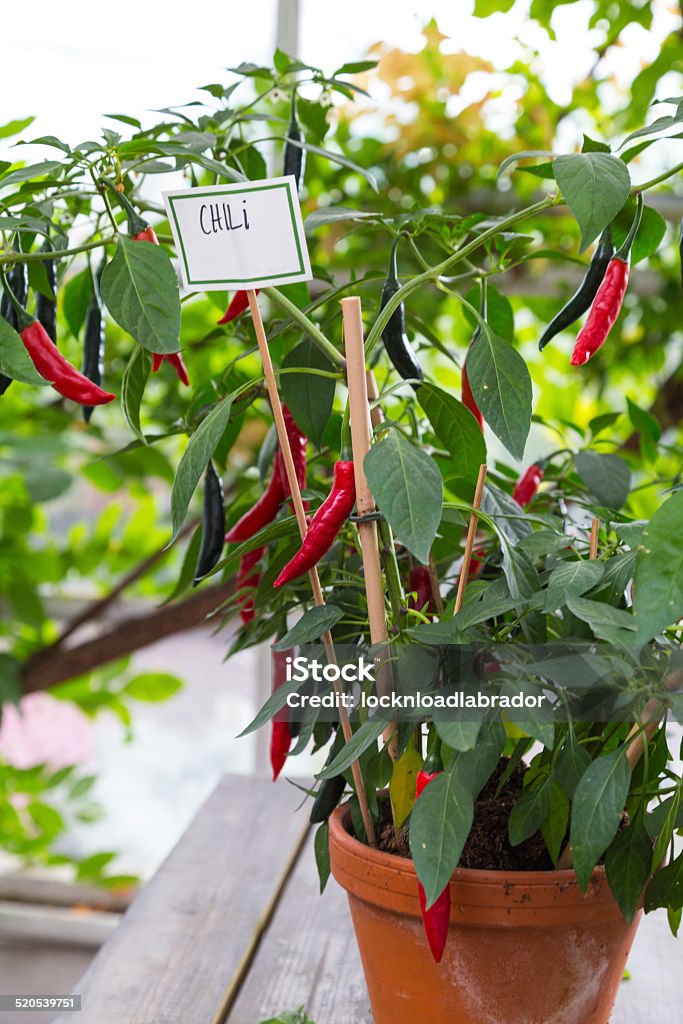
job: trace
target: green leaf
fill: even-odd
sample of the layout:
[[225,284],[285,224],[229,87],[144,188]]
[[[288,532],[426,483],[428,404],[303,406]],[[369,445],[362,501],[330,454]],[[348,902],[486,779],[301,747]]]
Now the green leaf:
[[176,538],[184,522],[188,507],[199,481],[221,438],[229,420],[233,396],[228,396],[219,402],[203,421],[190,439],[177,469],[171,494],[171,508],[173,532],[171,542]]
[[86,269],[69,280],[63,288],[63,312],[72,335],[77,339],[85,322],[89,304],[93,291],[93,282],[90,270]]
[[332,77],[335,78],[343,74],[355,74],[370,70],[376,67],[379,61],[374,60],[367,60],[364,61],[345,63],[333,73]]
[[326,886],[330,873],[329,830],[329,823],[326,819],[316,830],[314,841],[314,850],[320,885],[320,893],[322,894]]
[[668,865],[655,873],[646,891],[644,904],[646,913],[662,908],[671,908],[675,910],[683,906],[683,853]]
[[476,339],[468,355],[467,365],[469,380],[475,400],[490,427],[509,452],[517,459],[522,459],[531,423],[532,401],[532,388],[531,379],[525,361],[514,348],[487,328]]
[[615,898],[627,920],[632,921],[639,900],[649,878],[652,860],[652,848],[648,834],[640,817],[624,831],[618,834],[606,854],[605,863],[608,882]]
[[184,685],[180,679],[167,673],[144,673],[135,677],[124,687],[122,692],[128,696],[137,700],[148,702],[159,702],[168,699],[176,694]]
[[286,651],[301,644],[305,644],[318,639],[337,624],[343,616],[343,609],[333,604],[329,604],[311,607],[279,641],[272,648],[277,651]]
[[474,801],[490,778],[498,763],[506,742],[506,731],[499,718],[498,719],[483,724],[475,747],[469,751],[456,753],[446,768],[446,772],[455,774],[465,788],[469,790]]
[[570,804],[564,790],[553,780],[550,790],[550,805],[548,814],[541,827],[541,831],[553,864],[556,867],[566,838],[569,821]]
[[457,493],[457,483],[461,478],[469,491],[475,487],[480,466],[486,462],[486,447],[482,433],[475,419],[467,408],[452,395],[432,383],[421,383],[418,392],[418,399],[437,437],[447,450],[453,461],[453,475],[447,478]]
[[441,518],[443,485],[439,470],[434,460],[423,449],[415,447],[396,431],[391,431],[388,436],[370,449],[364,461],[368,481],[378,507],[387,519],[396,537],[419,561],[426,564]]
[[150,355],[141,345],[137,345],[128,363],[123,377],[121,389],[121,405],[124,418],[132,431],[141,442],[146,445],[147,441],[141,428],[140,417],[141,400],[152,368],[152,359]]
[[319,779],[325,779],[332,778],[344,772],[368,749],[376,742],[386,726],[386,722],[380,718],[375,717],[369,719],[361,725],[332,761],[320,772],[315,777]]
[[[526,706],[518,708],[506,708],[504,713],[507,719],[538,741],[546,748],[552,749],[554,745],[555,728],[553,711],[545,701],[537,707],[533,708]],[[501,694],[511,698],[521,696],[525,698],[529,696],[539,697],[542,693],[542,688],[526,680],[508,680],[502,687]]]
[[549,578],[545,606],[547,613],[564,606],[568,598],[572,596],[580,596],[588,591],[602,579],[605,570],[603,563],[596,561],[561,562],[552,572]]
[[148,242],[138,242],[119,234],[115,256],[102,272],[101,289],[103,301],[116,322],[140,344],[151,353],[167,354],[179,351],[180,323],[181,310],[177,275],[165,250]]
[[627,405],[630,419],[635,429],[641,434],[641,438],[645,440],[649,440],[655,443],[659,441],[662,431],[657,419],[647,410],[642,409],[637,405],[627,396]]
[[614,838],[621,821],[631,779],[631,769],[623,749],[618,749],[595,759],[583,775],[576,789],[571,813],[571,838],[573,853],[573,861],[580,887],[583,892],[587,889],[593,869]]
[[643,531],[641,544],[637,554],[634,584],[634,608],[639,638],[645,641],[655,637],[663,629],[677,622],[683,615],[683,489],[675,492],[656,512]]
[[[635,631],[637,625],[635,617],[629,612],[601,602],[579,597],[571,597],[566,600],[566,605],[573,614],[589,625],[597,637],[612,641],[617,630]],[[631,633],[632,641],[636,642],[635,634]]]
[[485,18],[495,13],[509,11],[513,7],[515,0],[475,0],[474,11],[474,17]]
[[[466,752],[471,750],[475,747],[482,725],[482,721],[467,717],[456,718],[453,711],[450,711],[448,720],[435,719],[435,728],[440,739],[450,748],[455,751]],[[465,715],[470,716],[470,711],[460,712]]]
[[22,119],[13,120],[0,127],[0,138],[8,138],[20,133],[36,119],[32,116]]
[[555,763],[555,778],[569,799],[573,799],[578,784],[591,763],[590,755],[577,741],[572,726]]
[[621,509],[628,497],[631,484],[631,472],[626,462],[617,455],[600,453],[592,451],[583,451],[575,454],[575,464],[580,477],[591,492],[601,504],[613,509]]
[[291,351],[282,364],[283,369],[300,368],[301,372],[282,374],[280,380],[283,397],[299,427],[312,442],[319,447],[332,410],[336,383],[334,379],[303,372],[306,367],[333,372],[334,366],[310,339],[305,339]]
[[4,318],[0,317],[0,373],[17,381],[32,385],[47,386],[48,382],[37,373],[27,353],[20,336]]
[[259,1024],[314,1024],[310,1017],[306,1014],[303,1005],[295,1010],[280,1012],[277,1017],[259,1022]]
[[410,823],[410,849],[418,876],[424,888],[427,907],[431,906],[444,890],[458,864],[473,822],[473,800],[471,792],[456,773],[444,772],[430,782],[415,804]]
[[559,157],[554,162],[555,178],[579,225],[581,236],[580,252],[584,251],[601,233],[623,207],[629,195],[631,185],[629,170],[620,158],[601,152],[589,152]]
[[539,785],[527,787],[518,799],[509,816],[509,841],[512,846],[519,845],[537,833],[550,813],[551,777],[547,776]]

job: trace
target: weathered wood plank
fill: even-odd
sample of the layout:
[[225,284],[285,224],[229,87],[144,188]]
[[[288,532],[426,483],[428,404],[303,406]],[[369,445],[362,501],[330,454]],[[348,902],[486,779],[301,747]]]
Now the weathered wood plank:
[[[300,849],[306,831],[304,815],[294,813],[301,796],[297,790],[283,783],[277,786],[267,781],[234,776],[224,778],[155,876],[134,901],[120,925],[74,990],[83,996],[78,1024],[203,1024],[220,1021],[270,915]],[[74,1024],[69,1015],[62,1015],[53,1024]]]
[[311,835],[302,852],[233,1007],[227,1018],[227,1024],[255,1024],[282,1011],[303,1005],[315,1024],[371,1024],[368,997],[345,894],[331,877],[324,893],[320,895]]

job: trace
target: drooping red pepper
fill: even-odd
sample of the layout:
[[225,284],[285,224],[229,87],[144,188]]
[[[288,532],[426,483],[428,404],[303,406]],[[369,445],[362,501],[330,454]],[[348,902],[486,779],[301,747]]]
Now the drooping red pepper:
[[434,610],[433,603],[433,597],[430,573],[427,567],[420,565],[416,565],[410,570],[408,588],[410,592],[408,603],[409,608],[420,611],[431,616]]
[[174,369],[178,378],[184,386],[189,386],[190,382],[188,372],[182,357],[181,353],[162,354],[154,353],[153,358],[152,372],[157,373],[164,361],[167,361]]
[[135,241],[146,241],[158,246],[159,242],[154,230],[149,224],[133,236]]
[[[418,881],[418,889],[421,912],[425,932],[432,955],[437,964],[441,961],[447,940],[449,929],[451,904],[450,895],[450,886],[446,885],[443,891],[434,903],[427,910],[426,897],[422,884]],[[420,797],[427,785],[435,779],[442,771],[442,766],[440,758],[437,753],[430,753],[426,759],[416,777],[416,800]]]
[[281,476],[276,465],[274,465],[272,474],[266,489],[253,507],[246,512],[228,532],[225,539],[230,543],[234,543],[247,541],[261,529],[269,524],[276,516],[284,499]]
[[56,391],[64,397],[84,406],[104,405],[115,399],[115,395],[104,391],[76,369],[60,352],[54,344],[44,327],[21,306],[12,292],[3,273],[2,278],[3,286],[15,310],[20,336],[28,354],[38,374],[51,384]]
[[314,515],[303,540],[301,548],[283,569],[273,585],[280,587],[305,573],[315,566],[331,547],[341,528],[351,512],[355,503],[355,484],[353,461],[340,460],[335,464],[333,485],[330,493]]
[[[261,574],[256,568],[265,551],[265,546],[261,546],[245,554],[240,561],[236,581],[237,593],[249,589],[255,589],[260,582]],[[244,594],[240,600],[240,618],[245,626],[251,622],[255,615],[254,603],[252,598]]]
[[462,402],[475,418],[483,433],[484,425],[484,421],[483,416],[474,398],[469,381],[467,370],[466,360],[462,370],[462,378],[461,382],[462,394]]
[[545,467],[540,463],[534,463],[525,471],[516,483],[513,493],[513,498],[523,508],[528,505],[537,492],[545,474]]
[[[223,315],[216,323],[222,325],[229,323],[238,318],[249,306],[248,294],[246,290],[238,290],[233,297]],[[259,294],[258,288],[255,294]]]
[[[306,460],[307,438],[299,428],[287,406],[283,404],[282,409],[297,479],[300,489],[306,487],[306,478],[307,464]],[[286,501],[291,495],[291,490],[288,479],[284,459],[279,447],[275,456],[275,466],[280,475],[284,498]]]
[[[289,721],[289,709],[286,705],[274,715],[271,725],[270,759],[273,775],[273,781],[276,781],[285,763],[291,744],[291,735]],[[271,692],[274,693],[286,682],[287,652],[272,651],[272,677]]]
[[631,248],[639,227],[642,215],[642,193],[638,194],[638,204],[634,220],[626,240],[609,263],[605,275],[593,301],[586,320],[577,337],[570,364],[577,367],[583,365],[602,347],[619,315],[629,280]]

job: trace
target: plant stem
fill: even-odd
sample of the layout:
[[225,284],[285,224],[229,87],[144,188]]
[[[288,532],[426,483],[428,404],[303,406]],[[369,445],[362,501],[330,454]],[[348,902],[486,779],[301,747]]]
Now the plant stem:
[[655,186],[666,180],[683,169],[683,161],[673,167],[650,180],[640,185],[636,186],[631,190],[632,194],[638,194]]
[[405,597],[401,582],[391,528],[385,519],[380,519],[378,524],[382,558],[384,564],[385,578],[391,606],[394,625],[401,631],[405,626]]
[[286,312],[309,336],[313,342],[327,358],[344,370],[346,366],[346,361],[343,356],[322,333],[312,321],[276,288],[269,287],[262,289],[262,293],[276,305]]
[[557,194],[553,194],[525,209],[509,215],[498,222],[438,264],[402,285],[389,300],[377,317],[366,339],[366,355],[370,354],[379,340],[393,313],[408,296],[422,286],[433,282],[478,249],[488,239],[520,222],[561,202]]
[[19,253],[15,252],[5,255],[0,255],[0,265],[35,262],[75,255],[101,247],[116,241],[116,235],[111,235],[95,241],[88,242],[76,247],[46,252]]

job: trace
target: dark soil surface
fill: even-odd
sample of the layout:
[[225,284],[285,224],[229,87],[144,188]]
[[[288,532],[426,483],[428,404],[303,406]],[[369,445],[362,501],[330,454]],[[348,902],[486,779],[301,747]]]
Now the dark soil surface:
[[[512,871],[552,870],[553,866],[542,837],[539,833],[517,847],[511,847],[508,838],[508,821],[510,813],[521,793],[526,764],[518,765],[497,797],[496,791],[507,762],[501,761],[498,767],[475,803],[473,825],[460,861],[460,866],[473,869]],[[389,801],[385,800],[381,808],[381,820],[378,832],[378,846],[384,851],[406,857],[410,857],[407,828],[403,828],[397,842],[393,829]]]

